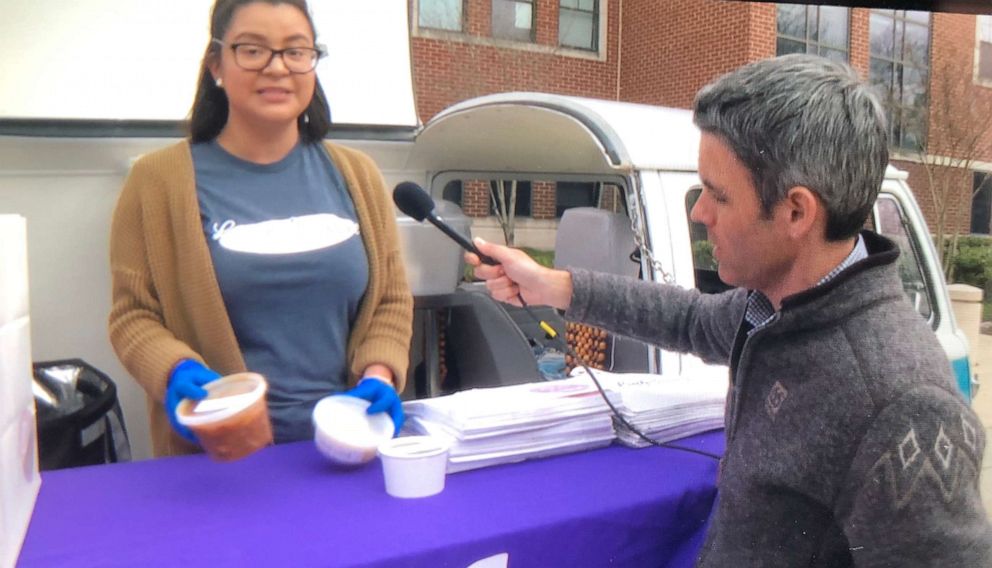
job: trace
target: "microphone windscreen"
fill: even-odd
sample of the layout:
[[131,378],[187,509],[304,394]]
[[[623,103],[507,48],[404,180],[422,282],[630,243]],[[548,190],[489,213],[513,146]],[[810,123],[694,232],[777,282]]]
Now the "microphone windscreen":
[[418,221],[422,221],[430,215],[434,208],[434,202],[428,193],[415,183],[411,182],[402,182],[395,187],[393,194],[393,199],[398,208],[406,215]]

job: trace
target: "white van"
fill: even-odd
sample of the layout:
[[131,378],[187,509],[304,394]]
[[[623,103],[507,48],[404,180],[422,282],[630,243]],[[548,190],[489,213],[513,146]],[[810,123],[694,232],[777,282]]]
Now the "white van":
[[[425,171],[427,185],[435,198],[441,198],[454,180],[556,181],[561,186],[592,184],[612,188],[619,199],[612,212],[583,211],[574,221],[570,211],[562,217],[556,240],[556,265],[574,264],[714,292],[724,289],[707,254],[705,229],[689,221],[688,213],[702,189],[696,170],[699,135],[688,110],[534,93],[507,93],[478,98],[455,105],[436,116],[417,134],[407,164],[410,170]],[[942,272],[923,217],[906,182],[907,174],[889,166],[870,221],[872,228],[897,242],[902,249],[901,271],[907,296],[936,333],[954,369],[961,392],[970,400],[974,386],[970,371],[967,340],[955,322]],[[610,363],[615,369],[647,371],[667,375],[727,374],[725,368],[705,365],[697,358],[618,339],[610,348]],[[498,374],[494,380],[513,380],[527,369]],[[497,347],[490,357],[506,366],[511,357],[501,356]]]

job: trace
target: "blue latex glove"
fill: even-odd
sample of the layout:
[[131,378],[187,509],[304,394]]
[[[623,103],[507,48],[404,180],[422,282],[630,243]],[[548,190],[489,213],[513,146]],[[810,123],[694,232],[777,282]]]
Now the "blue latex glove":
[[165,405],[170,424],[177,433],[190,442],[197,443],[197,439],[190,429],[178,422],[176,415],[176,408],[184,398],[199,400],[205,398],[208,393],[202,386],[221,377],[218,373],[191,359],[185,359],[175,366],[169,378],[165,399]]
[[394,435],[398,434],[405,420],[405,416],[402,407],[401,401],[397,392],[390,384],[379,378],[370,376],[360,380],[357,386],[342,394],[366,400],[371,403],[367,411],[368,415],[383,412],[388,412],[394,424]]

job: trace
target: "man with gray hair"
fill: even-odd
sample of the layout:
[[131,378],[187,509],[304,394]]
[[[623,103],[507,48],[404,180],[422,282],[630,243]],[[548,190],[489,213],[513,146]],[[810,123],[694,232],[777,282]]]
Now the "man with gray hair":
[[950,365],[933,332],[906,300],[897,269],[898,246],[871,231],[861,231],[877,195],[888,159],[886,118],[876,97],[849,66],[813,56],[790,55],[748,64],[701,89],[694,104],[694,121],[700,129],[699,174],[704,188],[690,216],[706,226],[721,279],[737,288],[718,295],[575,269],[553,270],[539,266],[520,251],[476,240],[480,251],[501,263],[495,266],[480,265],[475,255],[466,255],[496,300],[549,305],[566,311],[565,317],[730,366],[725,453],[721,463],[718,503],[698,566],[992,566],[992,530],[980,499],[978,483],[985,440],[982,425],[954,387]]

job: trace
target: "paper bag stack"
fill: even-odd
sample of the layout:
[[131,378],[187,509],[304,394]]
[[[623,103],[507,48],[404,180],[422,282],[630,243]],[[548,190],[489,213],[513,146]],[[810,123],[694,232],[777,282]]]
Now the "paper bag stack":
[[[613,373],[605,371],[594,371],[604,388],[617,392],[621,401],[617,406],[621,416],[632,426],[656,442],[664,443],[700,433],[723,428],[728,380],[698,377],[666,378],[658,375],[639,373]],[[618,442],[631,447],[644,447],[650,444],[617,421],[616,426]],[[577,369],[572,376],[588,378],[583,370]]]
[[24,218],[16,215],[0,215],[0,568],[14,567],[28,526],[40,484],[37,455],[37,442],[34,399],[32,393],[32,377],[27,275],[26,226]]
[[538,382],[502,387],[467,390],[447,396],[404,402],[404,410],[409,418],[407,430],[414,433],[431,435],[450,445],[447,472],[455,472],[571,452],[609,445],[615,437],[610,410],[593,384],[586,378]]

